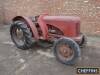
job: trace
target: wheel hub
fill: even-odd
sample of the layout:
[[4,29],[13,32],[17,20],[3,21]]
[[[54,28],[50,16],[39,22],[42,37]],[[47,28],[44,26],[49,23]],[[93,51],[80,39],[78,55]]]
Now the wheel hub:
[[60,49],[60,52],[63,57],[67,58],[72,56],[73,54],[73,50],[67,45],[61,45],[59,49]]
[[18,44],[23,45],[25,40],[24,37],[24,35],[22,29],[21,29],[17,27],[16,26],[13,30],[13,35],[14,39]]
[[23,38],[23,34],[22,30],[17,28],[16,31],[16,35],[18,39],[22,39]]

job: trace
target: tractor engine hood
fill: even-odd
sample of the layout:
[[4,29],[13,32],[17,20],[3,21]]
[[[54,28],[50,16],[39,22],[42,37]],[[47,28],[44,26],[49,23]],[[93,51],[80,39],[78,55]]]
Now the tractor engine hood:
[[66,22],[64,23],[68,22],[66,23],[70,22],[68,23],[72,22],[76,23],[80,22],[80,18],[79,17],[69,16],[45,16],[44,19],[47,23],[48,22],[52,23],[53,21],[53,23],[56,22]]
[[58,28],[59,29],[63,32],[65,36],[73,37],[74,36],[78,36],[80,32],[80,18],[79,17],[67,16],[44,16],[43,19],[45,23],[53,26]]

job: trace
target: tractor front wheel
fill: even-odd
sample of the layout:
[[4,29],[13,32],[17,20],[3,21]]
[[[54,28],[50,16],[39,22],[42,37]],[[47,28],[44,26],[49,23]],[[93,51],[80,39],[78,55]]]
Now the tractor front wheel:
[[59,61],[64,64],[69,65],[70,65],[74,64],[76,60],[80,55],[80,50],[79,46],[76,42],[69,38],[60,38],[62,39],[58,39],[54,44],[53,51],[54,49],[54,54],[58,61]]

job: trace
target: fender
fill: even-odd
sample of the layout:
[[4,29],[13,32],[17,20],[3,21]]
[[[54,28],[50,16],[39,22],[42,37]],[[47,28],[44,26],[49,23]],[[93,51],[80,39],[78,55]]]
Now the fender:
[[42,14],[44,15],[40,15],[38,19],[38,22],[40,27],[42,31],[43,37],[44,40],[48,39],[48,28],[46,24],[46,23],[43,18],[48,14]]
[[21,16],[17,16],[13,18],[12,21],[21,20],[25,21],[27,23],[28,27],[30,27],[32,31],[32,35],[33,34],[35,39],[38,40],[39,38],[38,32],[37,29],[33,23],[28,17]]

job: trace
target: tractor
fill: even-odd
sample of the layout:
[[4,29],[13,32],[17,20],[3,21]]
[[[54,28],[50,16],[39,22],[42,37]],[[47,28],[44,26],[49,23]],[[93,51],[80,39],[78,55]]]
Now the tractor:
[[11,23],[10,32],[11,38],[14,43],[18,48],[23,50],[27,50],[31,48],[37,44],[44,47],[50,47],[50,45],[54,53],[56,59],[62,63],[68,65],[75,64],[76,60],[80,55],[81,51],[80,52],[80,47],[81,47],[85,46],[86,42],[86,38],[85,35],[80,32],[80,19],[79,17],[69,16],[50,16],[47,14],[41,14],[41,15],[30,17],[21,16],[17,16],[13,18]]

